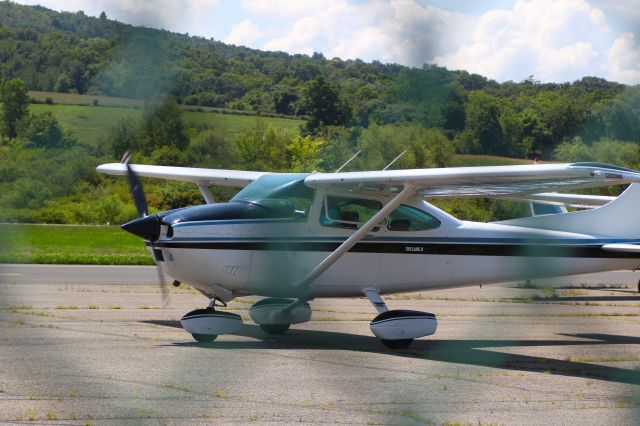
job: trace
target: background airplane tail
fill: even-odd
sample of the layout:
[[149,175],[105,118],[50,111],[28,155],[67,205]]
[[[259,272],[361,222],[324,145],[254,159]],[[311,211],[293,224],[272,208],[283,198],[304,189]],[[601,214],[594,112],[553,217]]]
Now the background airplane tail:
[[618,238],[640,239],[640,184],[634,183],[629,186],[619,197],[607,204],[596,209],[572,212],[563,214],[536,216],[503,221],[497,223],[508,225],[545,229]]

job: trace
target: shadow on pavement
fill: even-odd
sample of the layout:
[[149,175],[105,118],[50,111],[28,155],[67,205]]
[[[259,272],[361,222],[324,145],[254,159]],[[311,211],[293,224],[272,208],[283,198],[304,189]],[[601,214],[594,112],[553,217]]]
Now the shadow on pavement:
[[[506,369],[508,370],[547,373],[566,376],[591,378],[627,384],[640,384],[640,371],[571,360],[562,360],[551,358],[506,353],[494,350],[503,347],[544,347],[563,346],[640,345],[640,338],[607,334],[559,334],[570,339],[560,340],[456,340],[422,339],[415,340],[409,348],[404,350],[389,350],[375,337],[340,332],[291,329],[285,334],[280,336],[268,336],[257,325],[245,324],[239,335],[255,339],[255,341],[230,341],[218,340],[208,344],[203,344],[192,341],[175,343],[170,346],[179,347],[195,347],[215,349],[295,349],[299,350],[312,349],[347,350],[364,352],[381,353],[391,356]],[[182,328],[179,321],[150,320],[141,322],[171,327]]]

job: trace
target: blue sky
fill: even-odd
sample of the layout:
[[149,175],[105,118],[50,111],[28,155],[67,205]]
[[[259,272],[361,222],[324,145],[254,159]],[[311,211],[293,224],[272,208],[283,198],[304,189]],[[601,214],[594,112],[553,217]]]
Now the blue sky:
[[97,15],[104,10],[110,18],[124,22],[197,35],[264,50],[280,50],[292,53],[322,52],[327,58],[358,58],[368,61],[376,60],[412,66],[433,63],[452,69],[464,69],[501,81],[521,81],[531,76],[544,82],[573,81],[585,75],[592,75],[630,84],[640,84],[640,3],[636,0],[501,0],[479,1],[449,0],[213,0],[18,0],[24,4],[39,4],[56,10],[83,11],[90,15]]

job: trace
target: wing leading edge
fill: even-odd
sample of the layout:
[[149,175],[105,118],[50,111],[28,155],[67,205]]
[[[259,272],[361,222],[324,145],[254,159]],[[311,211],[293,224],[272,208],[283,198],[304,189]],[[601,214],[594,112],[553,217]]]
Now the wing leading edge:
[[[216,169],[195,168],[146,165],[131,165],[132,169],[138,176],[165,179],[178,180],[192,182],[201,185],[211,185],[243,188],[260,177],[269,173],[265,172],[243,171]],[[127,173],[125,164],[119,163],[111,163],[98,166],[96,170],[99,172],[112,175],[126,175]]]
[[478,197],[519,197],[542,192],[574,189],[640,182],[640,172],[610,165],[594,163],[561,164],[467,167],[401,170],[334,173],[321,173],[308,176],[304,181],[308,186],[318,188],[330,188],[347,192],[359,193],[372,192],[396,192],[400,186],[413,185],[419,194],[427,198]]

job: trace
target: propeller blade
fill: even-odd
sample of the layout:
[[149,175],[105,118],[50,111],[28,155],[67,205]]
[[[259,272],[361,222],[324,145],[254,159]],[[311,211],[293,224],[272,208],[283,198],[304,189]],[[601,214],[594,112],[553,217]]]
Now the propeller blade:
[[144,217],[148,215],[148,207],[142,184],[136,174],[132,169],[129,163],[131,156],[127,150],[123,158],[123,162],[127,169],[127,174],[130,187],[134,201],[139,216]]
[[127,175],[131,191],[138,214],[140,218],[123,225],[122,228],[126,230],[142,237],[146,240],[151,241],[151,245],[162,296],[162,306],[166,308],[169,298],[169,291],[167,283],[161,263],[156,258],[154,242],[159,236],[160,230],[160,223],[158,217],[155,215],[148,217],[148,206],[142,184],[137,175],[132,169],[129,163],[131,158],[131,154],[128,150],[120,161],[125,164],[127,171]]
[[154,257],[154,261],[156,265],[157,275],[158,273],[158,278],[161,290],[162,300],[162,306],[163,308],[167,306],[169,299],[169,289],[167,283],[162,266],[157,260],[156,262]]
[[126,163],[127,170],[128,174],[128,178],[132,194],[136,207],[138,213],[140,217],[147,216],[148,212],[148,208],[143,189],[142,185],[140,181],[128,163]]

